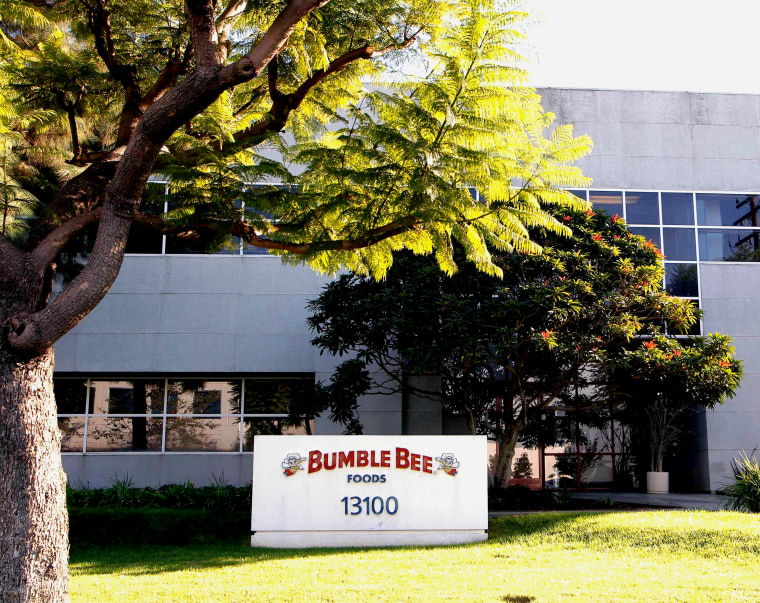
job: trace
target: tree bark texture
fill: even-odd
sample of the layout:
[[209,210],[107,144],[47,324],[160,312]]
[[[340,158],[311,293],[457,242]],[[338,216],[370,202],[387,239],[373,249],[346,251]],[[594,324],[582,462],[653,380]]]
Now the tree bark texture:
[[59,603],[68,601],[68,518],[66,506],[65,475],[61,464],[60,439],[52,384],[53,366],[53,348],[30,358],[21,359],[5,348],[0,347],[0,602],[5,603],[27,603],[32,602]]

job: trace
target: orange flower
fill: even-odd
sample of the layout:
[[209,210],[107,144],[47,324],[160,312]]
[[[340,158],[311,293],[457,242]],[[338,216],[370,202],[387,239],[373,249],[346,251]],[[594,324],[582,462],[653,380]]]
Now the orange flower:
[[593,239],[593,240],[597,241],[601,240],[602,236],[601,234],[597,234],[592,237]]
[[673,351],[673,354],[677,357],[678,357],[682,355],[682,351],[677,349]]
[[652,341],[647,341],[643,343],[644,347],[650,350],[656,348],[657,346],[656,342]]
[[615,223],[616,223],[622,220],[622,218],[617,214],[616,214],[612,216],[612,222]]
[[542,331],[541,334],[544,339],[549,339],[553,333],[553,331],[549,330],[545,331]]
[[731,362],[725,360],[721,360],[718,364],[721,368],[723,368],[731,366]]
[[569,222],[571,219],[571,217],[567,215],[566,214],[563,218],[563,219],[565,222]]
[[586,209],[585,215],[588,217],[592,217],[596,215],[594,211],[590,209],[588,209],[587,211]]

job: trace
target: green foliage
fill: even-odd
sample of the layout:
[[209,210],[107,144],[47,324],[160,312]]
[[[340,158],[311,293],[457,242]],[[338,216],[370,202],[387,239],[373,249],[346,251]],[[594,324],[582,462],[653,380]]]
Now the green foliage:
[[[447,412],[466,417],[470,431],[493,435],[503,443],[497,471],[505,485],[511,471],[511,435],[524,432],[536,413],[552,404],[564,408],[600,409],[628,394],[640,411],[664,383],[682,404],[713,407],[737,388],[741,372],[727,337],[718,335],[684,340],[662,335],[665,322],[671,332],[686,331],[699,314],[688,301],[668,296],[662,289],[663,270],[660,251],[642,237],[632,235],[618,217],[586,211],[554,210],[554,219],[573,230],[571,239],[542,226],[530,229],[531,239],[543,247],[543,253],[494,253],[492,260],[504,275],[501,280],[466,264],[450,278],[442,275],[432,258],[401,254],[383,282],[356,275],[345,275],[331,284],[310,305],[309,325],[317,334],[312,343],[334,355],[352,354],[367,367],[378,366],[383,372],[373,385],[380,391],[409,391],[428,396],[438,393],[417,390],[404,375],[441,374],[442,380],[441,400]],[[467,254],[458,249],[456,258]]]
[[184,484],[169,484],[156,489],[148,487],[142,488],[134,487],[130,479],[115,480],[111,487],[103,489],[77,489],[67,488],[67,507],[72,508],[148,508],[205,510],[223,512],[238,512],[251,511],[251,486],[236,487],[218,483],[210,486],[196,487],[189,481]]
[[732,397],[739,386],[743,373],[741,361],[736,359],[730,337],[719,334],[711,334],[706,337],[692,337],[684,341],[659,335],[624,348],[612,358],[605,368],[608,391],[627,403],[629,414],[646,416],[644,431],[650,445],[650,469],[661,472],[665,453],[681,436],[685,416],[695,408],[711,408]]
[[[463,251],[460,260],[468,259],[488,274],[501,274],[489,250],[539,252],[541,247],[529,239],[528,229],[539,226],[560,235],[570,231],[544,209],[550,207],[584,208],[584,203],[562,189],[589,184],[572,162],[588,153],[592,142],[585,136],[575,137],[568,125],[551,129],[553,116],[544,112],[535,90],[524,86],[524,62],[518,52],[524,15],[510,3],[491,0],[355,2],[334,0],[302,20],[265,74],[224,93],[168,139],[159,160],[160,172],[172,179],[172,208],[162,217],[166,231],[192,238],[201,250],[219,249],[233,235],[311,265],[324,272],[344,267],[379,278],[385,274],[396,250],[404,248],[419,254],[433,253],[445,272],[455,272],[454,243]],[[135,95],[146,95],[168,65],[181,66],[189,36],[182,2],[108,2],[108,24],[102,41],[94,38],[92,8],[83,3],[57,3],[41,12],[62,25],[40,30],[39,41],[4,70],[19,106],[43,108],[59,116],[57,147],[79,165],[84,155],[113,150],[121,108],[129,109]],[[221,30],[222,44],[230,62],[251,49],[284,5],[280,2],[251,2]],[[269,184],[261,190],[243,187],[243,180]],[[55,189],[49,187],[40,199],[46,203]],[[410,75],[412,66],[426,70],[423,75]]]
[[734,482],[722,488],[720,493],[728,499],[726,507],[735,511],[743,511],[753,513],[760,513],[760,464],[754,454],[750,456],[743,450],[739,458],[732,459],[731,466]]

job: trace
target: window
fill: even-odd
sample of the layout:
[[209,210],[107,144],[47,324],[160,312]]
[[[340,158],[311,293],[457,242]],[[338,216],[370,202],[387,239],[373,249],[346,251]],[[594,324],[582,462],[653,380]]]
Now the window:
[[669,193],[663,192],[661,195],[662,217],[662,223],[666,225],[694,225],[694,216],[693,193]]
[[313,425],[294,425],[287,419],[290,405],[312,395],[314,390],[314,375],[298,376],[211,380],[194,377],[182,378],[131,378],[96,379],[56,377],[54,382],[63,452],[95,453],[102,452],[249,452],[253,450],[253,436],[263,434],[296,434],[313,433]]
[[658,193],[654,192],[625,192],[626,222],[629,224],[660,224],[660,219]]
[[592,204],[594,209],[604,211],[611,215],[616,215],[623,216],[623,194],[619,191],[592,191],[589,191],[589,200]]
[[757,213],[760,208],[760,201],[757,194],[712,194],[696,193],[698,221],[699,225],[712,226],[759,226]]

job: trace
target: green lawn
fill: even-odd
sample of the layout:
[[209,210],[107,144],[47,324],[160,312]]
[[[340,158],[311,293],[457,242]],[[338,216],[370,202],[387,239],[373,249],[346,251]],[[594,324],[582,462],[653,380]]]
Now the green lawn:
[[493,519],[489,541],[478,545],[360,550],[313,549],[307,551],[254,549],[232,546],[164,547],[133,549],[72,550],[72,602],[138,602],[349,601],[456,601],[545,602],[553,601],[667,602],[760,601],[760,516],[725,512],[666,512],[580,514],[576,513],[550,513]]

